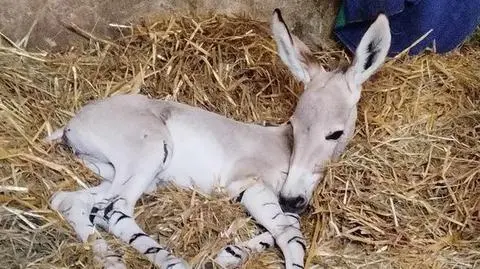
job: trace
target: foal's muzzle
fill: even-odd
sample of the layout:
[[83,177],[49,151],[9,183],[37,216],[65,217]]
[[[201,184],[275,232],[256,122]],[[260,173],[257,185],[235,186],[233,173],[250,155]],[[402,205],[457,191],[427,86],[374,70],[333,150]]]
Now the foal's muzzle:
[[302,196],[292,197],[286,197],[280,196],[279,201],[281,207],[284,212],[295,213],[299,214],[300,213],[306,208],[308,202],[306,198]]

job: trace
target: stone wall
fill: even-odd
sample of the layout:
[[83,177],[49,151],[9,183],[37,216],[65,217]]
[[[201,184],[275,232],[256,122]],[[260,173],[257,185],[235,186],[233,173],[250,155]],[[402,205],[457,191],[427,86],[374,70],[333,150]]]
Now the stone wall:
[[20,45],[30,50],[40,49],[50,51],[62,50],[84,39],[66,28],[65,25],[74,24],[85,30],[103,38],[112,37],[116,31],[107,24],[112,23],[124,24],[137,21],[143,17],[158,16],[167,16],[177,13],[200,14],[214,12],[225,14],[247,15],[255,19],[265,21],[269,20],[273,9],[277,7],[281,9],[286,20],[293,32],[302,38],[310,45],[324,46],[328,40],[340,0],[290,0],[241,0],[237,1],[229,0],[87,0],[0,0],[0,31],[10,39]]

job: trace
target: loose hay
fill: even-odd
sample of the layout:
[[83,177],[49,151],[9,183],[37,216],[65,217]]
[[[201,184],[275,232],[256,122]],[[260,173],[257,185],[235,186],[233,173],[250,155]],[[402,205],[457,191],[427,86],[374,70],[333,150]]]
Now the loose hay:
[[[35,54],[5,47],[0,47],[0,204],[0,268],[93,268],[94,264],[88,247],[78,241],[67,223],[48,207],[48,201],[54,191],[79,189],[81,184],[96,185],[98,179],[73,158],[69,151],[59,145],[51,146],[40,141],[47,132],[63,124],[87,101],[115,94],[140,91],[153,97],[177,100],[247,122],[281,123],[289,118],[301,89],[277,57],[267,25],[240,18],[215,16],[206,18],[174,18],[123,29],[124,37],[113,43],[93,40],[84,48],[53,55]],[[427,54],[416,57],[402,57],[389,61],[365,87],[362,95],[356,134],[342,160],[330,166],[313,199],[312,206],[302,219],[302,228],[308,240],[307,267],[334,268],[479,268],[480,259],[480,43],[470,42],[457,51],[444,56]],[[190,191],[170,187],[143,198],[136,210],[140,225],[201,269],[221,247],[235,239],[247,239],[255,233],[255,225],[238,205],[221,196],[215,199]],[[283,260],[276,250],[251,258],[245,268],[278,268]],[[126,252],[125,259],[130,268],[149,268],[149,263],[139,254],[110,237],[112,244]],[[347,62],[349,58],[340,50],[319,52],[315,54],[326,67],[338,66],[339,61]]]

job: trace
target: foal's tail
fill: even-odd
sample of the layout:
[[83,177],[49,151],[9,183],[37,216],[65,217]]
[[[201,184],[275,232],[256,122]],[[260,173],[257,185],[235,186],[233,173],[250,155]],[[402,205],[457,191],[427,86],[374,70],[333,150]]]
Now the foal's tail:
[[52,133],[43,139],[44,142],[50,142],[61,139],[64,133],[64,127],[62,127],[56,130]]

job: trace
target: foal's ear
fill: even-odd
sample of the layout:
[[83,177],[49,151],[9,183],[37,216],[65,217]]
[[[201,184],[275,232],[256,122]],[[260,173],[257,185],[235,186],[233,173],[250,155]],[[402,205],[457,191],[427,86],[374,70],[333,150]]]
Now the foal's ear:
[[367,80],[370,76],[374,74],[377,70],[384,62],[389,50],[391,42],[391,36],[389,22],[386,16],[382,14],[380,14],[375,21],[369,28],[362,38],[356,50],[355,59],[349,71],[353,71],[354,79],[357,84],[361,84]]
[[309,59],[313,59],[312,53],[306,45],[295,36],[289,32],[288,28],[281,15],[281,11],[278,8],[274,10],[271,25],[273,36],[276,42],[279,56],[296,78],[304,83],[308,83],[311,78],[311,69],[313,66],[313,62]]

